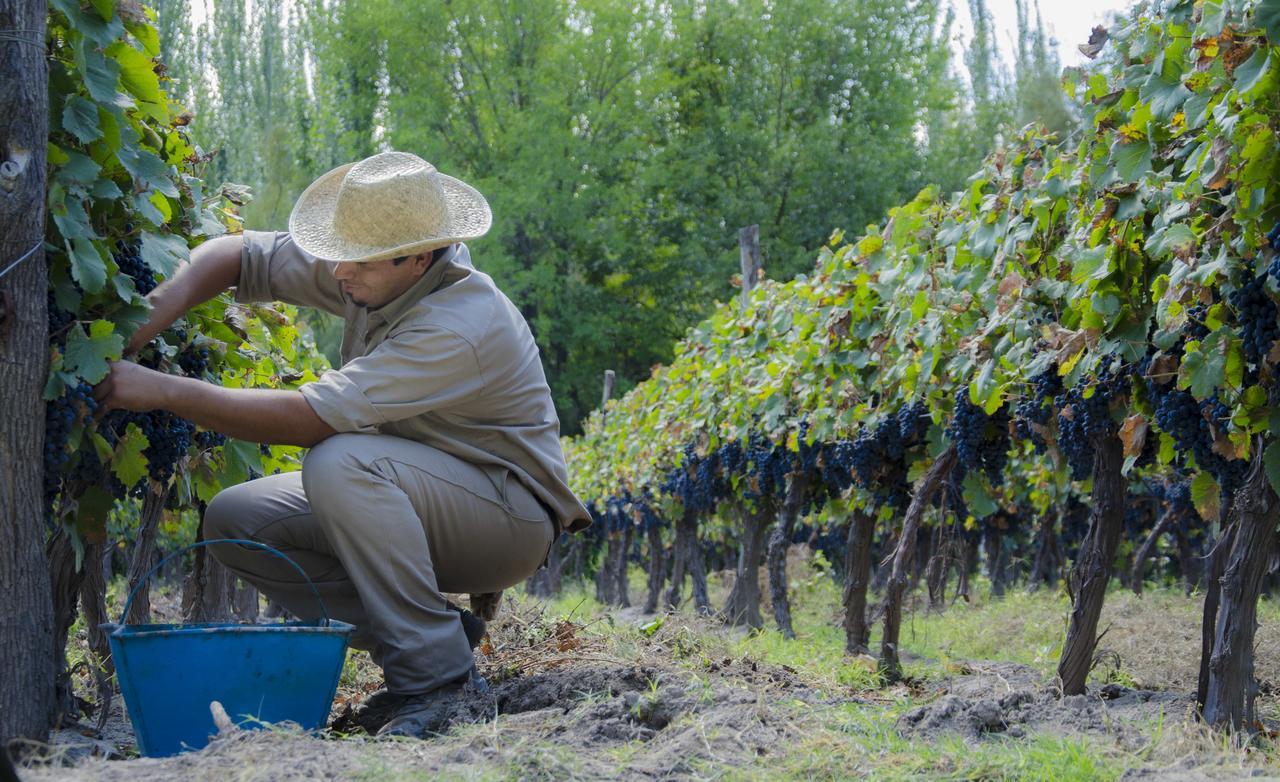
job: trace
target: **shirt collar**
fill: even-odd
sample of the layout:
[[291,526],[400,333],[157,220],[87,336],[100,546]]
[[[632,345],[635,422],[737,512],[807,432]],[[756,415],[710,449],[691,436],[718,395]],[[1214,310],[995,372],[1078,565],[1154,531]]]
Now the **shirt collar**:
[[449,247],[443,255],[434,261],[424,274],[413,286],[396,298],[379,308],[368,311],[368,317],[388,323],[394,323],[423,298],[433,292],[441,286],[448,271],[459,254],[459,249],[462,245],[455,243]]

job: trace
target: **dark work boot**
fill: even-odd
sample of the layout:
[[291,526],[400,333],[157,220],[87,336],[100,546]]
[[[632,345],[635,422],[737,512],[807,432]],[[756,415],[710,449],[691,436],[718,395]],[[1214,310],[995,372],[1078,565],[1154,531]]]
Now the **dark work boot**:
[[431,733],[438,733],[447,728],[453,718],[454,708],[458,701],[466,696],[488,692],[488,684],[473,665],[469,671],[458,680],[426,693],[403,696],[389,696],[396,699],[394,714],[376,733],[379,738],[396,737],[422,738]]
[[459,614],[469,645],[473,650],[479,646],[487,630],[486,621],[470,611],[450,602],[446,602],[446,607]]

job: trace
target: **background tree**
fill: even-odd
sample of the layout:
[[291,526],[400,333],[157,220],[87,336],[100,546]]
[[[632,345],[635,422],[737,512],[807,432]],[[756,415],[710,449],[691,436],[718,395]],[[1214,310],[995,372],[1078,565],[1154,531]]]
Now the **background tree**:
[[6,662],[0,673],[0,752],[14,738],[45,740],[54,696],[52,604],[43,545],[45,535],[42,484],[43,415],[41,394],[48,366],[46,315],[46,273],[43,248],[45,209],[47,113],[47,74],[44,60],[46,3],[29,0],[0,0],[0,71],[8,75],[0,92],[0,405],[7,413],[0,431],[0,540],[4,541],[0,565],[0,654]]
[[[634,4],[610,0],[579,6],[559,0],[396,3],[388,0],[309,0],[301,3],[212,1],[197,32],[185,32],[189,0],[160,2],[162,40],[194,111],[193,136],[205,149],[217,151],[208,179],[244,182],[259,196],[244,212],[248,228],[281,229],[300,189],[325,170],[387,147],[411,150],[480,187],[498,214],[493,234],[477,246],[476,261],[522,308],[538,339],[564,429],[572,433],[597,398],[597,379],[604,367],[617,369],[622,393],[657,363],[671,359],[671,344],[728,292],[737,266],[736,228],[759,223],[767,275],[781,280],[812,269],[812,255],[835,227],[860,228],[929,182],[957,189],[1013,120],[1014,80],[995,56],[991,23],[983,2],[974,0],[975,35],[963,67],[952,60],[952,13],[939,2],[803,0],[777,2]],[[339,332],[316,320],[320,342],[333,354]]]

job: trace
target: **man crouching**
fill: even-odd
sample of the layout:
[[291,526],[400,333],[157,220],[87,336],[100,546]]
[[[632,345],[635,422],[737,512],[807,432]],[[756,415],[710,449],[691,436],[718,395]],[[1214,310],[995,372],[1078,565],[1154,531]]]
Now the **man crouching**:
[[[371,695],[362,709],[365,725],[383,724],[378,735],[419,736],[432,729],[452,698],[477,679],[472,652],[484,623],[446,602],[443,593],[497,593],[534,573],[560,531],[579,531],[591,522],[585,509],[568,487],[558,423],[536,345],[522,315],[487,275],[473,269],[465,241],[483,236],[492,224],[488,204],[477,191],[412,154],[389,151],[333,170],[312,183],[295,204],[286,233],[254,232],[212,240],[193,251],[192,260],[150,295],[151,320],[132,337],[128,352],[134,352],[190,309],[233,286],[238,302],[281,301],[318,308],[345,318],[341,366],[298,390],[230,389],[150,370],[128,361],[115,362],[96,394],[107,406],[135,410],[165,409],[232,438],[310,447],[300,472],[268,476],[226,489],[210,502],[204,520],[207,537],[245,538],[268,544],[292,557],[314,581],[332,616],[357,626],[351,645],[368,650],[385,672],[385,689]],[[312,593],[287,563],[259,549],[228,545],[212,549],[220,562],[302,619],[320,615]]]

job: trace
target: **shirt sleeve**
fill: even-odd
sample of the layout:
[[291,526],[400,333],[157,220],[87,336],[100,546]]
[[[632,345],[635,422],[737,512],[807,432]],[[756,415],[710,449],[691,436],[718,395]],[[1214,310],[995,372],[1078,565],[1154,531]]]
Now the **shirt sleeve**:
[[476,353],[470,343],[449,329],[434,327],[413,329],[393,334],[368,354],[350,361],[340,369],[327,371],[318,381],[301,386],[300,391],[319,417],[338,432],[374,433],[382,425],[474,399],[484,391],[484,383]]
[[345,302],[342,296],[340,285],[325,262],[313,258],[296,246],[288,232],[244,231],[240,275],[236,290],[235,299],[242,303],[281,301],[297,305],[319,308],[340,316],[344,314]]

